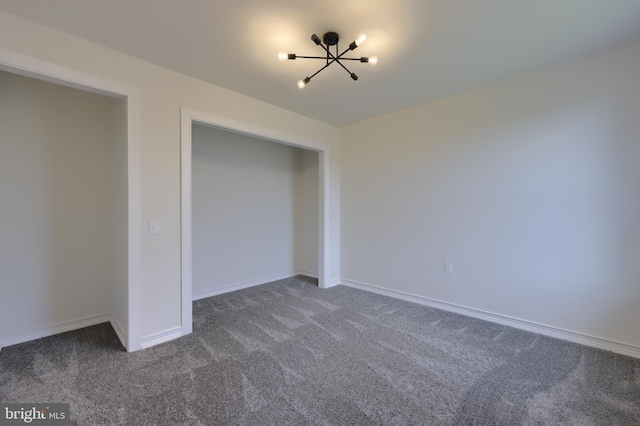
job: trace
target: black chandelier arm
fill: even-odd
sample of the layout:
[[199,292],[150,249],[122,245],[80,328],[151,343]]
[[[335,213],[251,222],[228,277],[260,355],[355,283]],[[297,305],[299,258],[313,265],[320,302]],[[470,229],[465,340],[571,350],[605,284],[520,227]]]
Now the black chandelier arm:
[[296,55],[296,60],[297,58],[314,59],[320,59],[325,60],[327,59],[324,55],[323,57],[317,56],[306,56]]
[[316,44],[325,50],[327,54],[327,57],[301,56],[296,55],[296,58],[319,59],[326,59],[327,64],[310,77],[311,78],[330,65],[331,63],[336,62],[351,75],[353,76],[353,73],[346,68],[340,61],[341,59],[350,60],[356,60],[361,61],[361,58],[347,58],[343,57],[346,53],[350,51],[355,49],[350,46],[338,55],[338,45],[336,42],[336,55],[332,54],[329,48],[320,42],[320,43],[314,40]]
[[353,49],[348,48],[340,54],[338,55],[338,44],[336,41],[336,54],[337,56],[335,56],[331,53],[329,48],[324,46],[325,45],[321,45],[326,51],[328,55],[327,58],[327,67],[330,63],[329,62],[329,57],[330,55],[333,59],[334,60],[330,62],[335,62],[339,64],[345,71],[353,77],[354,74],[345,67],[340,61],[340,60],[344,54]]
[[[315,73],[308,77],[310,79],[314,77],[323,70],[327,68],[329,66],[334,62],[336,61],[336,59],[332,59],[331,61],[317,71]],[[324,59],[326,58],[321,58]]]
[[[314,59],[319,59],[326,60],[327,58],[328,57],[322,56],[323,57],[317,56],[309,56],[295,55],[295,58]],[[362,59],[360,58],[353,58],[343,57],[337,58],[333,57],[336,59],[331,59],[332,61],[337,59],[344,60],[362,61]]]
[[326,51],[327,55],[328,56],[324,59],[337,59],[340,57],[333,56],[335,55],[330,52],[330,49],[322,44],[319,45]]
[[349,60],[362,62],[362,58],[354,58],[340,57],[339,60]]
[[[327,58],[323,57],[321,58],[324,59],[328,59],[328,57],[335,59],[337,59],[336,58],[325,45],[321,42],[319,38],[314,34],[313,36],[312,34],[312,39],[314,42],[316,44],[322,48],[324,50],[325,50],[328,56]],[[314,40],[314,35],[317,38],[315,39]]]
[[340,65],[345,71],[351,75],[354,74],[346,68],[341,62],[339,59],[335,59],[334,61]]
[[[354,49],[348,48],[347,49],[342,52],[342,53],[338,55],[336,59],[343,59],[343,56],[344,55],[348,52]],[[348,59],[346,58],[344,58],[344,59]]]

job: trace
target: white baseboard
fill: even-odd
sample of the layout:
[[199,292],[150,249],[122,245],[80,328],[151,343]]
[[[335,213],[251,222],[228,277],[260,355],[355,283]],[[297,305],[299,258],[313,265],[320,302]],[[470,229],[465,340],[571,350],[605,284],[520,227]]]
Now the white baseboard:
[[337,279],[330,280],[327,288],[335,287],[333,286],[339,285],[343,282],[342,281],[340,278],[335,278]]
[[120,323],[113,315],[109,315],[111,325],[118,337],[120,341],[124,348],[128,351],[126,334],[124,332],[122,327]]
[[[293,271],[259,278],[246,281],[208,290],[201,291],[193,294],[193,301],[227,293],[255,286],[260,285],[279,280],[289,278],[294,276],[301,275],[317,279],[319,273],[306,270],[300,269]],[[327,288],[332,287],[341,283],[339,278],[330,281]]]
[[178,326],[146,337],[141,339],[140,343],[141,349],[145,349],[180,337],[183,335],[181,326]]
[[83,319],[62,323],[55,325],[17,334],[0,339],[0,348],[7,347],[13,345],[30,341],[49,336],[83,328],[107,322],[111,322],[112,317],[108,314],[104,314]]
[[347,286],[399,299],[480,319],[552,337],[633,357],[640,358],[640,347],[596,337],[551,326],[467,307],[422,296],[389,289],[368,284],[348,279],[341,279],[341,284]]
[[294,275],[303,275],[312,278],[318,279],[318,273],[302,269],[298,269],[300,270],[296,270]]
[[296,270],[294,271],[261,277],[259,278],[228,285],[225,286],[193,293],[193,301],[235,291],[259,285],[265,284],[270,282],[288,278],[298,275],[307,275],[307,271]]
[[[301,275],[313,278],[318,279],[318,274],[319,273],[306,270],[297,270],[295,275]],[[334,286],[339,285],[341,282],[340,278],[335,278],[337,279],[330,280],[325,288],[330,288]]]

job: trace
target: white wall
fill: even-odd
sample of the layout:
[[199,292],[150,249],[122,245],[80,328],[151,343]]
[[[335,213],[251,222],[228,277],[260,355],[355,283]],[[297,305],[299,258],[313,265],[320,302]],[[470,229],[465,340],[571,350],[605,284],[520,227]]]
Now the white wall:
[[[126,174],[123,181],[117,174],[120,169],[126,170],[126,134],[122,135],[124,101],[94,94],[0,71],[0,218],[0,282],[3,288],[0,303],[0,339],[69,322],[111,313],[112,291],[116,291],[118,276],[126,273],[127,263],[115,262],[114,253],[126,251],[126,202],[124,206],[124,229],[119,229],[122,217],[112,210],[121,193],[126,196]],[[125,154],[123,159],[113,154],[123,145]],[[113,238],[124,233],[125,239]],[[126,297],[123,304],[126,313]]]
[[113,223],[111,236],[112,240],[112,296],[110,313],[115,327],[119,328],[122,334],[121,338],[125,339],[129,336],[128,319],[129,296],[128,291],[129,277],[128,250],[128,165],[127,120],[127,111],[126,100],[115,101],[113,124],[114,135],[111,147],[112,165],[114,183],[112,187],[110,213]]
[[339,177],[339,132],[336,128],[228,90],[206,83],[75,37],[0,11],[0,47],[9,50],[136,87],[140,90],[141,102],[141,183],[141,229],[146,230],[147,219],[160,219],[164,225],[160,235],[141,234],[140,336],[148,339],[181,326],[180,213],[180,108],[183,107],[261,127],[314,143],[326,145],[329,149],[330,179],[330,219],[331,228],[329,278],[334,280],[339,278],[340,247],[339,242],[340,222]]
[[[640,347],[640,128],[640,44],[633,45],[356,124],[341,129],[342,278],[467,306]],[[443,273],[443,261],[454,261],[454,273]]]
[[[316,255],[315,269],[310,269],[317,274],[318,216],[317,159],[315,169],[315,187],[307,188],[308,183],[313,184],[313,179],[306,179],[303,161],[305,150],[195,124],[192,133],[192,178],[193,296],[210,295],[212,291],[249,282],[267,282],[277,276],[292,275],[300,269],[299,262],[308,257],[304,251],[309,250]],[[305,216],[305,200],[311,213],[310,217]],[[315,198],[304,200],[309,193],[315,193]],[[315,245],[315,251],[307,247]]]

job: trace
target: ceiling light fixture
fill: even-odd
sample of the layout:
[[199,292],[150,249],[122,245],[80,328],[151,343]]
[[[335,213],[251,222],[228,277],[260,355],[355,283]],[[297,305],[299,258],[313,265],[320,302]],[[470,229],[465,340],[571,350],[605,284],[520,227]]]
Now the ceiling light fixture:
[[[354,50],[362,44],[367,38],[365,34],[361,34],[356,40],[352,42],[346,50],[340,53],[338,45],[339,39],[339,35],[334,32],[327,32],[323,37],[323,41],[314,33],[311,37],[312,41],[326,51],[326,56],[303,56],[292,53],[279,52],[278,59],[282,61],[287,60],[295,60],[299,58],[308,59],[321,59],[326,61],[326,64],[312,75],[298,81],[298,87],[302,89],[308,84],[313,77],[334,63],[338,64],[348,73],[354,81],[358,80],[358,76],[347,69],[341,61],[346,60],[358,61],[362,63],[367,63],[374,65],[378,63],[378,59],[376,56],[355,58],[343,57],[348,52]],[[331,53],[330,47],[335,45],[335,54]]]

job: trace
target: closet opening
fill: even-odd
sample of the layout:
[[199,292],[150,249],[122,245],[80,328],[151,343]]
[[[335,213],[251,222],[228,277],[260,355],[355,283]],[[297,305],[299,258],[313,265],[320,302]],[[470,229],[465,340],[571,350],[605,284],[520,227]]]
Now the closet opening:
[[0,282],[2,294],[0,301],[0,348],[106,322],[110,323],[123,347],[130,352],[139,349],[137,300],[138,268],[137,182],[138,176],[137,147],[137,91],[129,87],[42,61],[0,50],[0,217]]
[[318,224],[318,152],[267,141],[210,127],[194,124],[192,130],[192,182],[193,296],[194,300],[298,275],[317,278]]
[[183,334],[190,332],[192,325],[192,301],[207,297],[298,275],[317,278],[319,287],[328,288],[327,260],[328,234],[328,177],[327,148],[297,140],[289,136],[219,117],[183,109],[181,125],[182,207],[182,256]]

